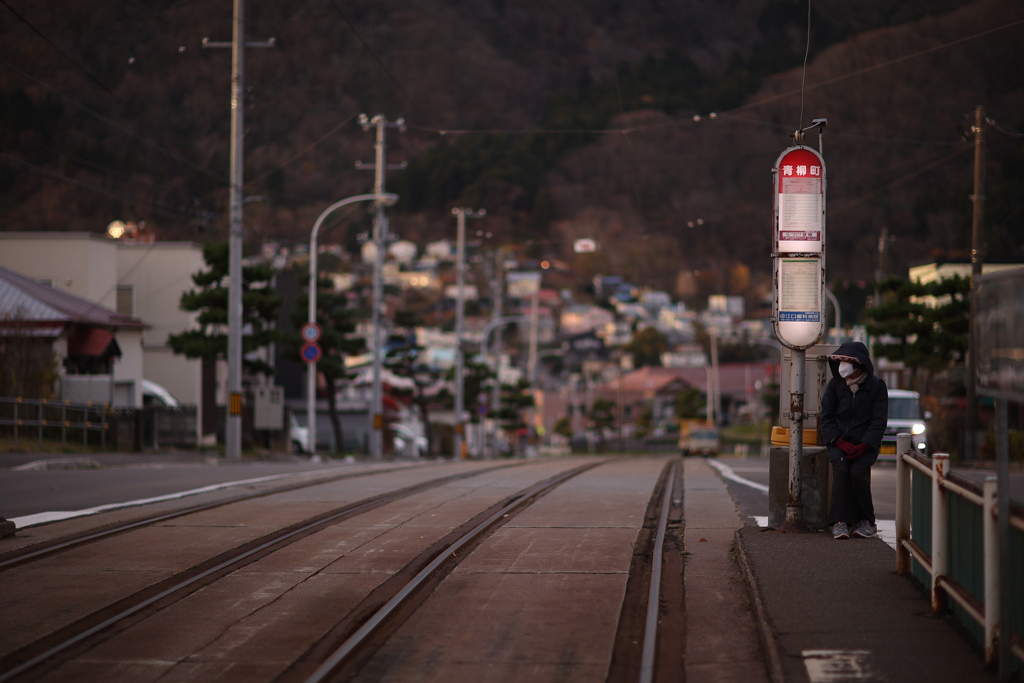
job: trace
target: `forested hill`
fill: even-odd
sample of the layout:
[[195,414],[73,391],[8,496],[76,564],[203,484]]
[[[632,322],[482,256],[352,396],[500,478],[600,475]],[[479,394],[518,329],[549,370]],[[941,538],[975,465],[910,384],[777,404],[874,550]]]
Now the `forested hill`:
[[[388,187],[403,197],[392,213],[392,229],[415,241],[452,234],[451,205],[486,206],[489,230],[508,243],[529,243],[531,254],[565,259],[581,279],[595,272],[617,272],[638,283],[673,289],[685,274],[701,272],[711,288],[744,291],[770,269],[770,168],[794,129],[814,118],[829,118],[823,141],[829,177],[829,273],[836,277],[871,278],[882,227],[895,237],[888,268],[895,271],[914,261],[958,257],[969,247],[972,154],[959,130],[969,131],[977,104],[990,115],[986,229],[992,257],[1019,260],[1024,239],[1024,165],[1018,131],[1024,129],[1024,7],[1016,0],[812,1],[809,63],[801,96],[808,4],[798,0],[574,1],[543,3],[508,0],[300,0],[247,2],[247,40],[277,39],[275,48],[246,51],[246,194],[263,198],[245,206],[248,240],[304,241],[315,217],[329,202],[368,190],[373,174],[356,170],[353,162],[372,160],[373,138],[356,124],[358,113],[404,116],[408,129],[389,131],[389,161],[409,161],[408,170],[390,174]],[[0,224],[4,230],[85,230],[99,233],[112,219],[145,220],[164,238],[215,240],[225,237],[231,50],[202,47],[202,39],[231,40],[231,0],[128,2],[124,0],[4,0],[0,9]],[[358,210],[327,231],[330,239],[352,243],[368,219]],[[596,237],[602,250],[577,261],[570,250],[572,238]]]

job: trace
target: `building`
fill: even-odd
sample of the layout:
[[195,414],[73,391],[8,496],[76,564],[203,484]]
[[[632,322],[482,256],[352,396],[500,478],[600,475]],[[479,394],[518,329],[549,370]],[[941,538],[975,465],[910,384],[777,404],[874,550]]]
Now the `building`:
[[[3,392],[27,398],[48,398],[53,393],[62,399],[76,403],[108,403],[115,406],[141,406],[143,370],[142,335],[144,323],[136,317],[122,314],[89,300],[0,266],[0,345],[3,351],[4,371],[0,386]],[[50,377],[50,367],[55,371],[55,377]],[[51,379],[57,379],[56,386],[51,385]]]
[[[120,329],[116,339],[123,355],[114,363],[115,405],[142,406],[141,378],[164,385],[181,403],[196,405],[203,415],[203,362],[174,355],[167,344],[168,334],[189,329],[194,323],[196,315],[179,309],[181,294],[194,287],[191,276],[205,267],[201,246],[192,242],[124,241],[82,232],[47,233],[27,232],[0,233],[0,266],[22,274],[30,279],[124,316],[145,321],[130,333],[125,329]],[[216,377],[214,367],[207,371],[207,403],[215,400]],[[139,335],[138,362],[134,358],[136,345],[129,339],[132,334]],[[137,365],[138,371],[128,368]]]

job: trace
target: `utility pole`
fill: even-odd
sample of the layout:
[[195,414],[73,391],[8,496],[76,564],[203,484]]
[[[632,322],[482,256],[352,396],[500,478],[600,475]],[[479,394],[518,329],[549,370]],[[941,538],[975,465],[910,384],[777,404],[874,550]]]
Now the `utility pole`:
[[386,165],[386,128],[397,128],[402,132],[406,131],[404,117],[389,123],[383,114],[375,115],[372,119],[361,113],[358,120],[364,131],[376,126],[375,160],[373,164],[356,163],[356,168],[363,170],[375,169],[374,195],[379,198],[375,201],[374,232],[374,241],[376,249],[373,283],[373,302],[372,317],[373,339],[373,378],[369,431],[370,456],[380,459],[383,455],[383,399],[381,378],[383,358],[383,340],[381,318],[383,303],[383,271],[388,239],[388,222],[385,212],[385,170],[405,168],[406,164]]
[[465,423],[463,419],[464,407],[464,351],[463,342],[464,308],[465,250],[465,221],[467,217],[474,218],[482,218],[487,214],[485,209],[474,210],[463,207],[452,208],[452,214],[457,217],[457,291],[456,314],[456,336],[455,381],[455,432],[453,442],[454,450],[453,457],[458,458],[462,457]]
[[243,240],[242,211],[243,201],[244,63],[244,48],[249,47],[274,47],[275,39],[257,43],[247,43],[244,39],[244,0],[234,0],[233,19],[233,38],[231,42],[213,42],[204,37],[202,44],[204,48],[217,48],[228,47],[232,48],[231,129],[230,151],[229,246],[228,342],[227,356],[228,364],[228,406],[225,429],[226,458],[241,459],[242,415],[242,324],[243,313],[242,290],[242,262]]
[[[498,457],[498,426],[501,397],[500,369],[501,351],[501,335],[499,330],[496,335],[494,348],[495,360],[494,368],[495,372],[489,409],[491,414],[491,451],[492,457]],[[502,248],[497,248],[494,255],[494,278],[492,282],[492,319],[491,324],[496,326],[498,320],[502,317],[503,305],[503,289],[504,267],[503,262],[504,254]],[[484,341],[485,346],[487,342],[486,335]]]
[[977,303],[977,279],[981,276],[984,256],[983,233],[983,222],[985,194],[985,151],[984,134],[985,112],[980,104],[976,109],[973,129],[975,144],[974,171],[974,191],[971,197],[973,204],[971,262],[971,288],[969,330],[969,345],[967,358],[965,443],[966,459],[977,459],[977,445],[976,441],[977,429],[978,403],[976,385],[977,331],[976,327]]

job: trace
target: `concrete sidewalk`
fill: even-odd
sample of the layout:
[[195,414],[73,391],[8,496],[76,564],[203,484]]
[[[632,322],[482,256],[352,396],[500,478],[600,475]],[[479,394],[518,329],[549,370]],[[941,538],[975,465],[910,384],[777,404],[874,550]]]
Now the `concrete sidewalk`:
[[772,683],[813,683],[859,681],[930,681],[995,681],[997,676],[983,669],[983,660],[959,631],[954,617],[931,617],[929,599],[913,579],[895,574],[895,551],[878,538],[835,541],[830,533],[784,534],[747,525],[736,532],[737,558],[749,585],[756,618],[762,635]]

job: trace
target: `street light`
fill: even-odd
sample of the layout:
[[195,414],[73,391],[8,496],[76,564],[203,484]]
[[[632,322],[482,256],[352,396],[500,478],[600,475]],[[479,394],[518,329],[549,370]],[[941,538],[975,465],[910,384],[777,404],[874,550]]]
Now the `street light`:
[[[374,193],[358,195],[336,202],[323,211],[316,221],[311,231],[309,253],[309,300],[307,321],[309,325],[316,325],[317,283],[317,243],[319,230],[326,217],[331,213],[347,205],[364,201],[374,201],[390,206],[398,200],[398,195],[389,193],[381,194]],[[308,362],[307,391],[307,417],[309,433],[309,440],[311,455],[316,453],[316,426],[315,401],[316,379],[316,361]]]
[[464,353],[462,340],[464,316],[464,283],[465,261],[465,221],[466,217],[475,218],[481,218],[487,215],[485,209],[474,210],[463,207],[452,208],[452,214],[457,217],[457,295],[456,318],[456,341],[455,392],[455,433],[453,441],[454,451],[453,457],[461,457],[464,426],[463,420],[464,404],[463,371],[464,367]]

